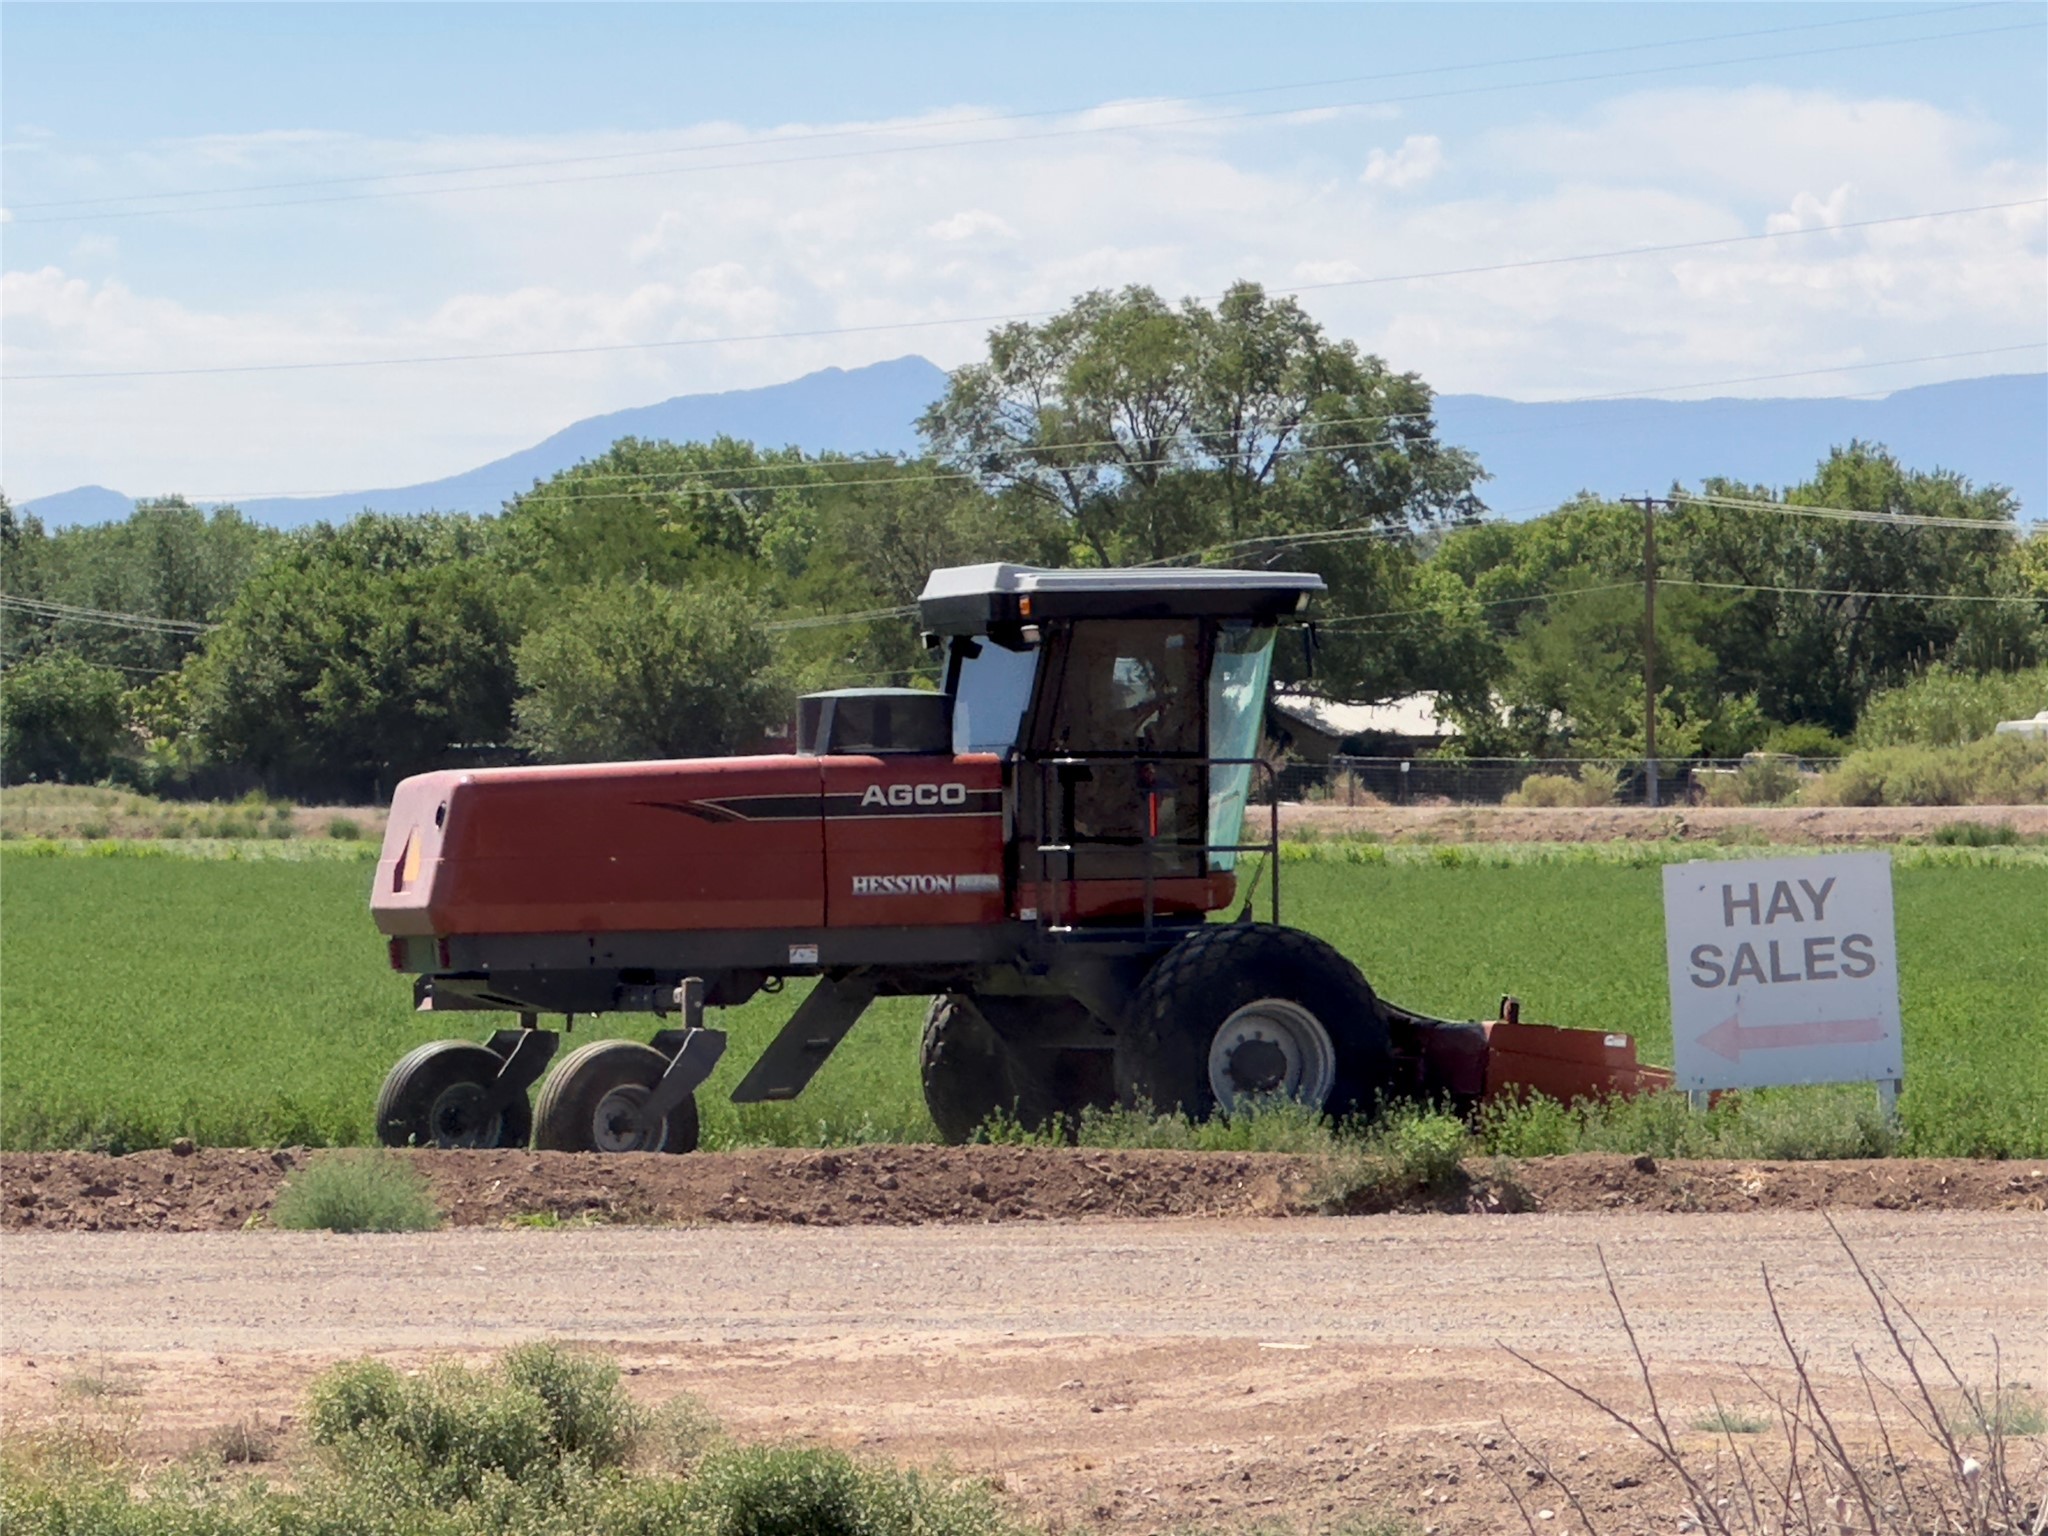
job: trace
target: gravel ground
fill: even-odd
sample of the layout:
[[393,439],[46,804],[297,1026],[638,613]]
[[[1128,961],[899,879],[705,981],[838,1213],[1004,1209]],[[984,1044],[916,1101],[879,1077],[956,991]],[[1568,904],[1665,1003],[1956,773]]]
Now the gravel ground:
[[[471,1359],[538,1335],[590,1341],[622,1359],[633,1391],[650,1401],[692,1392],[741,1435],[797,1438],[990,1476],[1027,1511],[1068,1529],[1169,1530],[1198,1519],[1236,1525],[1283,1515],[1310,1527],[1347,1514],[1402,1514],[1443,1536],[1520,1527],[1499,1476],[1554,1514],[1543,1530],[1583,1530],[1556,1485],[1567,1478],[1604,1529],[1677,1531],[1678,1494],[1647,1452],[1504,1352],[1509,1345],[1635,1410],[1641,1399],[1599,1270],[1604,1254],[1650,1357],[1672,1422],[1705,1453],[1711,1437],[1686,1427],[1716,1402],[1751,1405],[1785,1376],[1758,1278],[1767,1268],[1822,1390],[1835,1393],[1853,1436],[1870,1433],[1853,1374],[1860,1349],[1895,1377],[1866,1297],[1820,1215],[1799,1210],[1728,1215],[1609,1211],[1483,1220],[1440,1216],[1060,1222],[841,1228],[752,1224],[650,1229],[469,1230],[382,1238],[280,1233],[9,1233],[0,1244],[0,1398],[11,1430],[112,1414],[141,1456],[177,1455],[218,1424],[250,1418],[287,1432],[308,1380],[331,1359],[374,1352],[406,1365],[449,1356]],[[2048,1383],[2048,1221],[2034,1211],[1868,1212],[1837,1215],[1840,1230],[1967,1375]],[[1512,1448],[1502,1418],[1541,1451],[1549,1471]]]

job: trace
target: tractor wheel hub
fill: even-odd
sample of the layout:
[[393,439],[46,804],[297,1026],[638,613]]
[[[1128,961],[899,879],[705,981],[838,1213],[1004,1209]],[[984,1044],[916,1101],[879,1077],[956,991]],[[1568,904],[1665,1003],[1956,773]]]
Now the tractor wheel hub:
[[1210,1085],[1220,1109],[1231,1113],[1245,1099],[1280,1097],[1320,1110],[1335,1085],[1336,1051],[1327,1030],[1310,1010],[1290,1000],[1269,998],[1246,1004],[1226,1018],[1212,1039],[1208,1063]]

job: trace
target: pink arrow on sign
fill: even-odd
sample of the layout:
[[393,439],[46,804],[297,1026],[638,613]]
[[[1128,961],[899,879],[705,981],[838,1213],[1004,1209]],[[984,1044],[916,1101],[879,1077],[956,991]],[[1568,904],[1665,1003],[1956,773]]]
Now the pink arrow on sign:
[[1738,1063],[1744,1050],[1775,1049],[1873,1043],[1886,1037],[1884,1022],[1876,1018],[1816,1021],[1788,1024],[1759,1026],[1743,1025],[1738,1012],[1699,1037],[1698,1044]]

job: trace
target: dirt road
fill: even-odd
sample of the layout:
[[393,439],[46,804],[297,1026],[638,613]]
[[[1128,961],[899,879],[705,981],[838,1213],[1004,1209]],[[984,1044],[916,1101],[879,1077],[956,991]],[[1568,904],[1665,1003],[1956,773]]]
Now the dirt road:
[[1681,841],[1762,845],[1844,846],[1932,840],[1945,828],[1969,824],[2007,828],[2024,839],[2048,836],[2048,806],[1868,807],[1673,807],[1521,808],[1498,806],[1350,806],[1329,803],[1284,805],[1282,828],[1330,837],[1367,835],[1388,841],[1471,842],[1540,842]]
[[[1844,1258],[1817,1214],[1789,1212],[1739,1216],[1638,1214],[1052,1223],[975,1227],[482,1230],[371,1238],[279,1233],[9,1234],[0,1246],[0,1400],[13,1427],[118,1402],[148,1449],[169,1453],[230,1419],[290,1416],[311,1374],[338,1355],[478,1357],[536,1335],[593,1341],[617,1355],[649,1401],[692,1392],[740,1434],[810,1438],[913,1463],[939,1459],[995,1478],[1028,1509],[1070,1525],[1152,1530],[1192,1518],[1406,1514],[1442,1533],[1494,1530],[1514,1515],[1485,1463],[1554,1504],[1565,1530],[1580,1528],[1498,1430],[1505,1414],[1623,1528],[1675,1529],[1677,1500],[1645,1453],[1501,1350],[1507,1344],[1632,1407],[1639,1401],[1598,1268],[1603,1250],[1681,1427],[1720,1403],[1762,1404],[1743,1366],[1783,1379],[1757,1272],[1768,1265],[1790,1325],[1824,1384],[1848,1388],[1857,1349],[1881,1354],[1882,1334]],[[1843,1232],[1965,1371],[1988,1380],[1997,1338],[2006,1375],[2048,1388],[2048,1221],[2033,1213],[1857,1211],[1838,1216]]]

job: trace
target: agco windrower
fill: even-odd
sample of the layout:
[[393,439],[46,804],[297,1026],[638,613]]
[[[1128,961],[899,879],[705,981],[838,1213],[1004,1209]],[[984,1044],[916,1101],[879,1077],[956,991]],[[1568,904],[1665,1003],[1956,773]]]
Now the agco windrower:
[[[802,698],[792,754],[441,772],[410,777],[396,789],[371,905],[397,971],[414,973],[417,1007],[432,1013],[494,1009],[517,1017],[489,1038],[424,1044],[393,1068],[376,1105],[379,1136],[390,1145],[686,1152],[697,1144],[696,1096],[726,1045],[704,1014],[803,982],[809,991],[731,1095],[742,1103],[794,1098],[878,996],[931,996],[921,1047],[924,1097],[942,1134],[961,1141],[998,1110],[1032,1126],[1119,1101],[1201,1116],[1277,1095],[1332,1113],[1371,1112],[1384,1097],[1420,1095],[1466,1104],[1529,1089],[1567,1099],[1660,1086],[1669,1075],[1638,1065],[1629,1037],[1520,1024],[1511,999],[1492,1023],[1434,1021],[1380,1000],[1352,962],[1318,937],[1282,925],[1278,811],[1271,768],[1258,754],[1276,631],[1303,618],[1323,582],[1312,574],[1211,570],[1049,570],[997,563],[934,572],[916,605],[923,633],[945,656],[943,691],[861,688]],[[548,1072],[559,1038],[541,1019],[616,1012],[652,1015],[650,1042],[606,1038],[573,1050]],[[1250,854],[1263,854],[1264,900],[1238,872]]]

